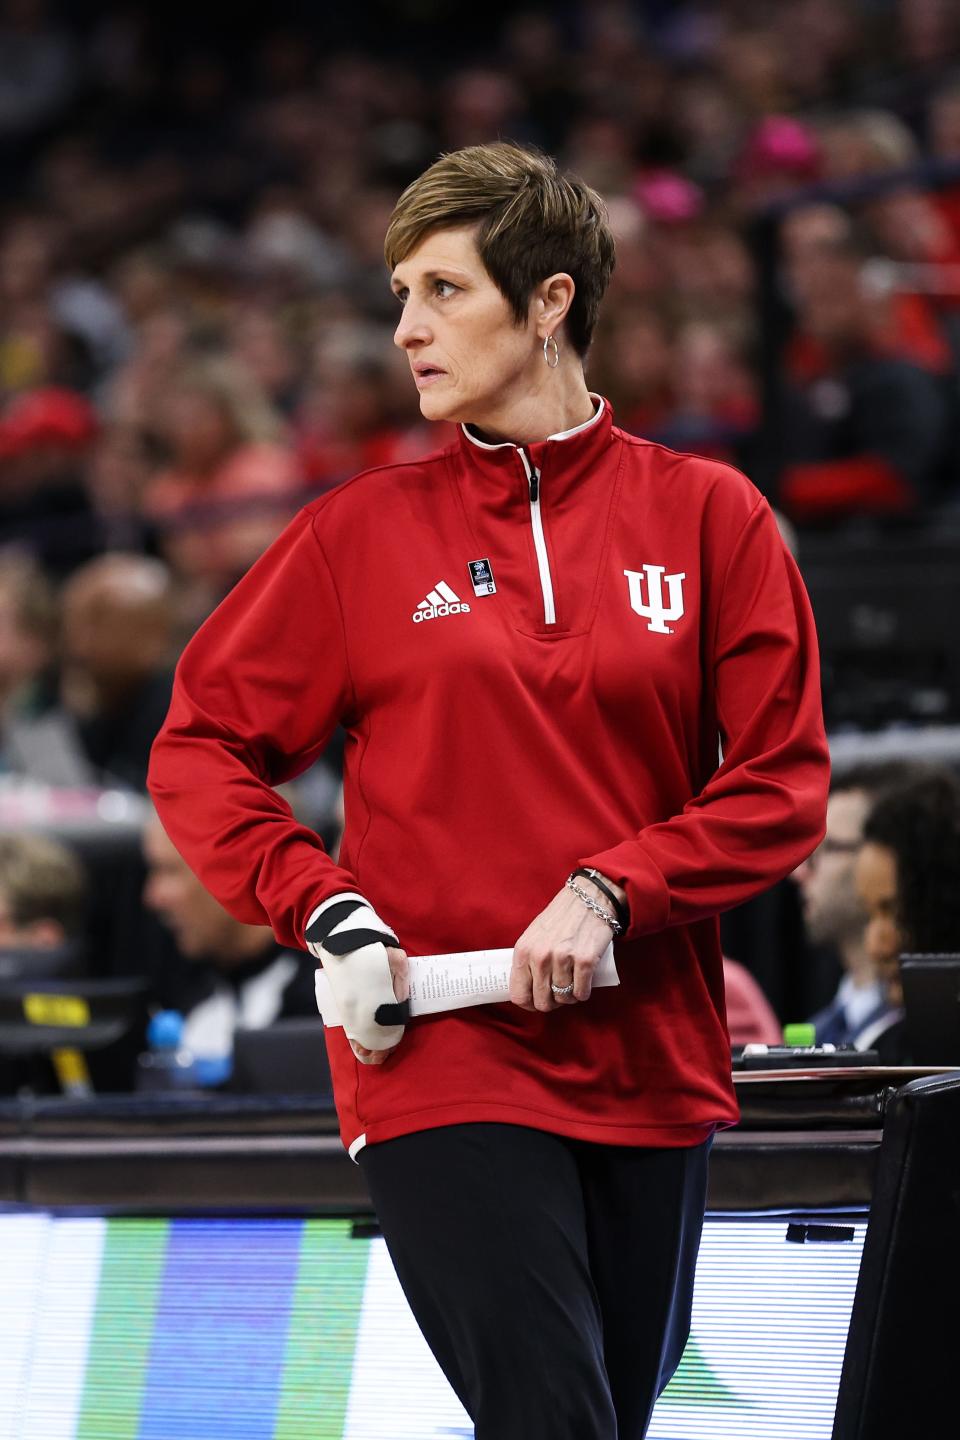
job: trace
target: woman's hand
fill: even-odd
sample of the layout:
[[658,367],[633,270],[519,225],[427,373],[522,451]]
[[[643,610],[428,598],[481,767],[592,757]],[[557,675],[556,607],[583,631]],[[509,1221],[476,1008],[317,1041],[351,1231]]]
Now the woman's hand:
[[[611,928],[588,908],[571,890],[564,887],[531,923],[518,940],[514,950],[510,987],[510,1000],[527,1010],[550,1011],[590,998],[595,969],[612,938]],[[577,880],[608,909],[610,901],[588,880]],[[565,995],[555,995],[550,984],[562,987],[572,983],[573,991]]]
[[[403,949],[387,946],[386,951],[393,983],[394,994],[397,1001],[401,1002],[409,998],[409,967],[407,954]],[[369,1049],[352,1040],[348,1041],[356,1057],[362,1064],[382,1065],[398,1047],[396,1045],[383,1050]]]

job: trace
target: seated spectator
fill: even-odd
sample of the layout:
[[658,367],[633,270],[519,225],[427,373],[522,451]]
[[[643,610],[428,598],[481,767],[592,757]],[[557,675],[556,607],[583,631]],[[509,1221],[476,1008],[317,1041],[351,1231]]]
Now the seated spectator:
[[597,386],[612,402],[618,422],[627,430],[646,438],[661,434],[674,402],[672,383],[672,333],[668,321],[655,307],[633,304],[620,306],[591,359],[591,372]]
[[784,468],[780,478],[780,501],[789,516],[799,522],[832,521],[855,514],[897,515],[913,510],[936,494],[948,442],[949,410],[942,382],[912,361],[890,353],[883,342],[885,296],[871,288],[864,249],[852,238],[819,247],[805,270],[803,289],[795,294],[798,327],[813,343],[814,362],[794,370],[785,408],[783,439]]
[[[876,295],[872,318],[872,342],[878,353],[905,360],[941,378],[951,370],[953,359],[948,334],[931,301],[924,295],[898,285],[883,296],[882,304]],[[802,206],[792,211],[784,220],[780,233],[787,287],[799,310],[808,286],[818,284],[823,255],[833,249],[850,248],[858,242],[854,218],[840,206],[822,203]],[[819,339],[797,328],[788,342],[785,361],[788,374],[795,383],[805,383],[823,374],[829,360]],[[899,274],[884,257],[866,262],[893,278]]]
[[75,573],[63,592],[61,716],[65,732],[72,732],[78,781],[144,790],[150,747],[169,706],[174,616],[171,577],[162,562],[142,556],[117,553],[90,562]]
[[821,177],[829,181],[851,181],[907,169],[917,159],[917,147],[909,127],[891,109],[859,106],[852,108],[846,107],[822,119],[818,127],[821,159]]
[[298,354],[283,327],[280,318],[267,307],[249,306],[239,310],[233,318],[230,335],[231,349],[240,364],[250,375],[280,415],[288,415],[293,408],[299,388]]
[[856,110],[825,126],[826,151],[830,161],[828,172],[831,178],[854,179],[902,171],[902,181],[863,201],[859,212],[885,255],[897,265],[905,291],[916,289],[919,293],[909,298],[920,300],[923,295],[955,301],[953,276],[960,257],[960,242],[935,195],[908,178],[909,171],[921,165],[922,157],[917,141],[904,120],[888,110]]
[[207,362],[186,373],[161,400],[159,411],[160,438],[170,450],[172,464],[149,481],[144,499],[145,512],[160,530],[162,552],[181,578],[195,587],[198,622],[275,539],[303,500],[303,475],[291,452],[280,443],[281,424],[260,389],[243,371],[223,360]]
[[736,336],[722,325],[706,321],[685,324],[675,339],[673,351],[673,384],[674,404],[654,436],[672,447],[740,465],[744,463],[743,449],[759,423],[759,407],[754,384]]
[[[356,340],[323,347],[317,357],[314,376],[308,384],[296,418],[298,427],[297,452],[305,477],[318,493],[362,470],[408,457],[402,453],[403,432],[390,413],[390,350],[383,346],[383,337],[377,337],[381,354],[366,353]],[[432,442],[437,449],[444,443],[437,435]]]
[[[960,157],[960,76],[955,75],[930,97],[928,113],[928,125],[931,155],[938,160],[955,163]],[[955,182],[936,193],[934,202],[950,227],[957,243],[960,244],[960,186]]]
[[98,427],[94,411],[85,399],[66,388],[47,386],[16,396],[0,418],[0,459],[5,477],[0,498],[0,530],[7,542],[14,542],[33,553],[47,569],[62,576],[99,549],[96,525],[84,483],[84,464]]
[[864,825],[864,842],[855,862],[856,887],[868,917],[864,943],[885,987],[886,1009],[855,1038],[857,1049],[876,1049],[883,1064],[910,1063],[903,1023],[902,992],[898,961],[901,953],[939,953],[960,951],[960,782],[950,771],[931,770],[880,793]]
[[843,972],[837,990],[827,1005],[810,1017],[818,1043],[849,1044],[888,1009],[886,988],[865,939],[866,913],[854,883],[854,863],[863,840],[864,823],[877,793],[908,776],[909,767],[893,764],[855,767],[834,775],[827,807],[825,838],[813,853],[791,876],[799,889],[807,939],[815,946],[826,946],[835,952]]
[[103,428],[90,455],[86,473],[87,496],[95,514],[101,549],[109,551],[147,551],[154,548],[153,528],[142,512],[142,499],[150,471],[149,455],[142,431],[130,424],[112,424]]
[[317,1044],[324,1043],[314,995],[314,960],[304,952],[290,952],[278,946],[269,928],[248,925],[236,920],[207,892],[183,860],[154,815],[145,828],[143,844],[147,868],[144,902],[172,932],[180,954],[195,965],[193,981],[184,983],[182,996],[166,1000],[185,1015],[184,1044],[194,1055],[208,1061],[222,1060],[228,1070],[235,1028],[268,1026],[276,1020],[299,1016],[317,1018]]
[[55,699],[52,675],[57,625],[56,601],[51,587],[42,571],[26,556],[13,551],[0,554],[0,772],[22,773],[26,767],[20,744],[35,731]]
[[735,200],[739,208],[746,213],[785,197],[800,187],[811,184],[820,176],[820,149],[816,134],[810,126],[794,117],[785,115],[765,115],[747,137],[734,168]]
[[0,835],[0,951],[43,951],[70,945],[80,947],[86,911],[86,882],[82,866],[73,853],[60,843],[44,836],[28,834]]
[[103,405],[108,422],[158,438],[156,416],[157,398],[167,393],[188,363],[187,345],[191,337],[190,326],[180,307],[173,304],[166,288],[172,282],[169,273],[158,263],[154,267],[150,258],[135,252],[126,263],[119,266],[115,284],[120,298],[136,325],[134,345],[128,358],[116,367],[103,389]]

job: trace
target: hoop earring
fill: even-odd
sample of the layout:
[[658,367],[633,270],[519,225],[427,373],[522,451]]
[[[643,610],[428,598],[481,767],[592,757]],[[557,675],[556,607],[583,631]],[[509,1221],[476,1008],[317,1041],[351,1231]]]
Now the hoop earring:
[[[543,351],[544,359],[549,368],[554,369],[559,365],[560,355],[559,346],[556,339],[553,335],[549,335],[544,338]],[[548,347],[552,344],[552,352],[548,352]]]

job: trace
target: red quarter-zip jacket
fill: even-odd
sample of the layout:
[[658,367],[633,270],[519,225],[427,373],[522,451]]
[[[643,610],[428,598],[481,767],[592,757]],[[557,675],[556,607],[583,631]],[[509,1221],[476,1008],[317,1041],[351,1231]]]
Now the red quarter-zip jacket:
[[[321,901],[341,891],[363,892],[411,955],[510,946],[578,864],[590,864],[627,888],[632,925],[615,950],[621,985],[546,1015],[499,1004],[414,1020],[384,1066],[358,1065],[341,1030],[326,1033],[343,1138],[350,1149],[426,1128],[470,1121],[511,1122],[605,1143],[688,1146],[737,1117],[726,1031],[717,914],[784,877],[818,844],[823,832],[828,773],[814,627],[804,587],[766,503],[744,477],[726,465],[672,452],[617,430],[605,403],[592,424],[527,448],[482,446],[469,436],[430,458],[368,471],[306,507],[199,630],[180,659],[170,713],[153,751],[149,786],[166,830],[206,886],[241,921],[271,925],[281,945],[303,946],[307,918]],[[304,770],[323,750],[337,721],[345,727],[345,829],[337,865],[272,787]],[[470,565],[488,561],[494,593],[476,594]]]

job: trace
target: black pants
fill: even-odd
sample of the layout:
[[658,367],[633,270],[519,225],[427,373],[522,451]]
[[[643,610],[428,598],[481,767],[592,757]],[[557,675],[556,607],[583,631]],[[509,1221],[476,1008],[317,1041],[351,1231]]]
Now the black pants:
[[521,1127],[484,1123],[433,1129],[364,1148],[359,1157],[401,1286],[428,1344],[475,1425],[478,1440],[642,1440],[655,1400],[678,1366],[689,1331],[694,1273],[704,1210],[709,1142],[686,1149],[627,1148],[576,1141]]

